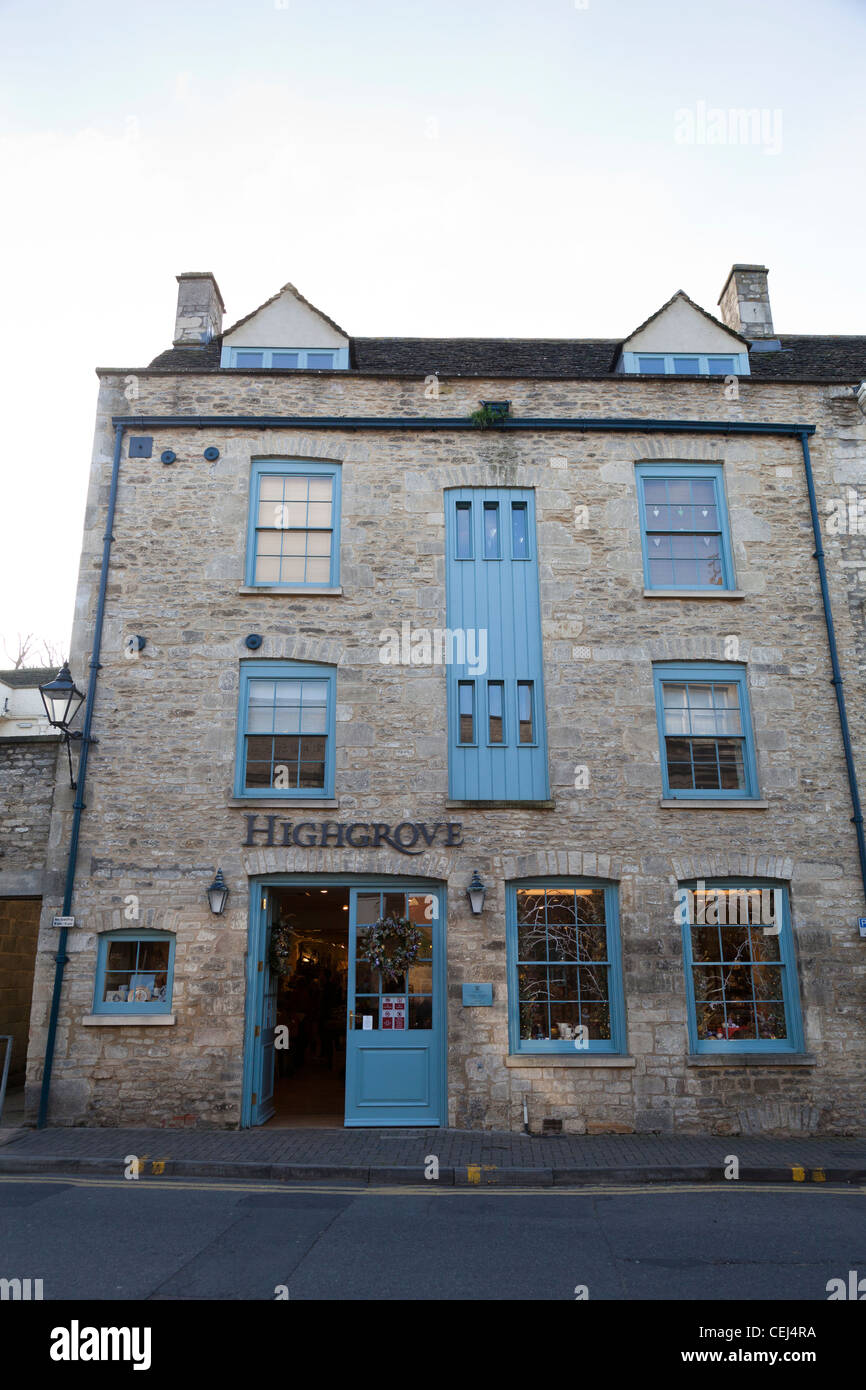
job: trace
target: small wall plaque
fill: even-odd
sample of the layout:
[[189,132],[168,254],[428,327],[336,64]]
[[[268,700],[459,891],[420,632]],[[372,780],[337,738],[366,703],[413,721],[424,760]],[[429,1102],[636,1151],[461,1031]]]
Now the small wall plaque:
[[492,983],[464,983],[462,987],[462,1000],[463,1006],[491,1006],[493,1002],[493,988]]
[[75,926],[75,920],[74,916],[63,916],[57,915],[52,918],[52,926],[56,928],[69,928]]

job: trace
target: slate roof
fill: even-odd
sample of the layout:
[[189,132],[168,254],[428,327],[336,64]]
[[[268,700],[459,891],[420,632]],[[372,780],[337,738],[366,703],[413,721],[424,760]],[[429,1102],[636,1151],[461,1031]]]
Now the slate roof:
[[[604,378],[612,374],[624,339],[372,338],[351,338],[350,368],[365,374],[423,376],[434,372],[443,377],[470,377],[546,379]],[[789,380],[858,383],[866,378],[866,336],[780,335],[781,350],[770,352],[755,350],[750,353],[751,375],[760,380]],[[160,354],[148,365],[152,368],[184,372],[220,368],[221,342],[217,339],[204,346],[174,348]]]
[[11,688],[29,688],[36,687],[55,677],[60,669],[59,665],[50,667],[22,668],[7,670],[0,670],[0,682]]

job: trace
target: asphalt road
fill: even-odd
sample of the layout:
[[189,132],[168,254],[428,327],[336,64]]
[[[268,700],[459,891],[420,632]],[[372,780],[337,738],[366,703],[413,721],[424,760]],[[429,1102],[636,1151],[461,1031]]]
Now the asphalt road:
[[577,1286],[586,1286],[590,1300],[782,1300],[827,1302],[827,1280],[866,1274],[866,1189],[829,1187],[664,1186],[568,1190],[386,1189],[160,1179],[0,1178],[0,1278],[43,1278],[44,1299],[155,1300],[273,1300],[283,1285],[290,1299],[575,1300]]

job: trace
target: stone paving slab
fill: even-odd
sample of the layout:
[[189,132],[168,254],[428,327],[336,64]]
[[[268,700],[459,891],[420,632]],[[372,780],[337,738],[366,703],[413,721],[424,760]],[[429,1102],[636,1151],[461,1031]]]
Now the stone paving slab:
[[424,1169],[431,1155],[439,1161],[439,1183],[461,1186],[510,1185],[579,1185],[589,1182],[720,1181],[729,1154],[740,1162],[740,1181],[866,1182],[866,1138],[678,1135],[527,1136],[519,1133],[436,1129],[262,1129],[239,1131],[184,1129],[54,1127],[39,1131],[23,1128],[0,1131],[0,1173],[70,1173],[120,1176],[130,1154],[142,1160],[142,1176],[207,1177],[294,1181],[342,1181],[383,1184],[425,1183]]

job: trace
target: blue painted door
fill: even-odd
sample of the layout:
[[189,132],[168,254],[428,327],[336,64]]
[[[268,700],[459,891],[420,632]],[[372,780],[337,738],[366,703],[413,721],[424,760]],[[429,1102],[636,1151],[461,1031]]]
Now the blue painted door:
[[263,1124],[274,1115],[275,1034],[278,978],[269,967],[270,941],[274,896],[265,889],[263,893],[263,910],[265,917],[265,930],[257,933],[261,948],[255,962],[256,985],[258,1000],[257,1017],[262,1021],[255,1025],[255,1045],[253,1051],[252,1125]]
[[[432,1126],[444,1123],[443,1108],[444,1054],[444,1026],[442,993],[437,980],[443,966],[440,897],[435,891],[395,892],[353,887],[350,897],[350,935],[345,1122],[347,1126]],[[382,916],[408,917],[425,939],[418,959],[405,975],[389,979],[362,959],[366,928]]]
[[472,801],[533,801],[549,799],[540,602],[533,489],[514,488],[463,488],[446,490],[447,616],[450,650],[447,669],[449,760],[449,792],[452,799]]

